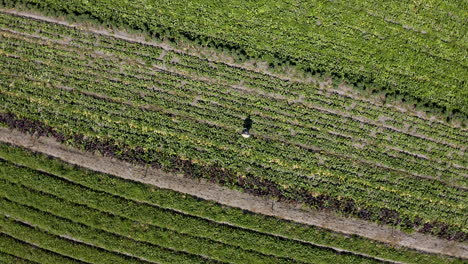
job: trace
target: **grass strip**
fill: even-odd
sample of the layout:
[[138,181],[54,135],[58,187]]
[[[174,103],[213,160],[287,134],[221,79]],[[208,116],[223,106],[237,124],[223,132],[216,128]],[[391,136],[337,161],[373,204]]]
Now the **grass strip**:
[[[23,218],[21,221],[16,220],[9,213],[9,216],[2,215],[0,222],[1,233],[4,233],[2,240],[2,248],[8,253],[34,260],[35,261],[47,263],[94,263],[98,264],[103,263],[147,263],[141,261],[112,253],[99,249],[95,247],[53,235],[43,230],[25,223]],[[8,201],[1,199],[2,214],[8,214],[6,210],[3,210],[8,203]],[[39,250],[31,250],[31,244],[41,249]]]
[[[32,261],[21,257],[20,257],[0,251],[0,263],[11,264],[11,263],[20,264],[37,264],[41,262]],[[2,239],[3,235],[0,235],[0,242]]]
[[[58,236],[64,236],[88,245],[91,245],[102,251],[111,251],[116,258],[105,263],[204,263],[220,263],[200,256],[188,254],[184,252],[179,252],[124,237],[94,228],[60,217],[23,205],[16,203],[4,198],[0,202],[1,209],[13,218],[37,227],[45,232]],[[96,260],[99,260],[99,254],[98,256]]]

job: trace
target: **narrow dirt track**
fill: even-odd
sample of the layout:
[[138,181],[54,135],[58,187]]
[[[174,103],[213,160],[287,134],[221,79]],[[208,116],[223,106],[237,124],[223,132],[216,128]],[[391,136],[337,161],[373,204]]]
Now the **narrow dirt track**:
[[45,137],[35,137],[24,134],[18,131],[0,127],[0,141],[23,147],[58,158],[69,163],[78,165],[85,168],[152,185],[162,188],[169,189],[188,194],[207,200],[211,200],[226,205],[239,208],[253,212],[272,216],[301,223],[320,227],[346,234],[352,234],[394,245],[406,247],[426,252],[464,258],[468,258],[468,243],[462,243],[444,240],[431,236],[418,233],[408,234],[387,226],[383,226],[357,219],[342,217],[330,212],[310,210],[306,211],[283,202],[278,202],[249,194],[225,188],[218,185],[201,180],[190,179],[179,175],[164,172],[160,170],[134,165],[107,157],[100,156],[85,152],[62,145],[53,138]]

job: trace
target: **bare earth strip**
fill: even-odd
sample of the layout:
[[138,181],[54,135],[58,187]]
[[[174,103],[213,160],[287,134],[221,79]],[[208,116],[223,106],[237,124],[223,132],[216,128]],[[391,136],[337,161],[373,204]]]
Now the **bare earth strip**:
[[468,258],[468,243],[462,243],[444,240],[431,236],[418,233],[408,234],[390,227],[376,224],[357,219],[339,216],[331,212],[299,209],[287,203],[274,201],[233,190],[201,180],[189,179],[179,175],[164,172],[160,170],[135,165],[107,157],[100,156],[85,152],[62,145],[53,138],[45,137],[36,137],[24,134],[18,131],[0,127],[0,141],[23,147],[58,158],[66,162],[97,171],[171,190],[189,194],[207,200],[261,214],[273,216],[284,219],[328,229],[333,231],[352,235],[352,234],[394,245],[406,247],[426,252],[464,258]]

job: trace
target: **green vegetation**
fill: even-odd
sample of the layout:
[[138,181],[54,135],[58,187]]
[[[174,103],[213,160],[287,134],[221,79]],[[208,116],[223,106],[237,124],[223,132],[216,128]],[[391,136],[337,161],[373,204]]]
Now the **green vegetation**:
[[[47,243],[49,241],[45,240],[40,244],[43,248],[40,248],[36,245],[32,245],[24,242],[28,240],[31,241],[31,238],[22,240],[19,240],[9,235],[5,234],[5,231],[8,227],[15,226],[14,222],[6,218],[2,215],[1,223],[0,246],[0,257],[7,263],[52,263],[75,264],[84,263],[82,262],[65,256],[67,251],[61,251],[63,255],[58,254],[53,251],[43,249],[46,248],[55,248],[55,246]],[[19,223],[15,223],[20,228],[28,229],[23,225],[22,227]],[[69,243],[69,246],[73,246],[73,243]],[[61,241],[59,238],[54,241]],[[31,237],[33,233],[34,229],[31,233]]]
[[[0,15],[0,125],[37,136],[50,136],[62,143],[87,151],[193,178],[201,178],[241,191],[310,208],[331,210],[339,214],[393,226],[407,232],[421,232],[451,241],[466,242],[468,238],[468,156],[466,152],[468,109],[468,44],[464,27],[468,5],[462,1],[394,1],[390,3],[374,0],[252,1],[84,0],[70,1],[48,0],[0,0],[0,7],[39,12],[71,21],[91,22],[70,26],[9,14],[4,8]],[[0,263],[375,263],[385,261],[416,263],[464,263],[459,259],[433,255],[248,212],[172,191],[88,170],[24,149],[0,143]],[[150,43],[115,35],[113,29],[142,33]],[[437,117],[403,109],[411,106]],[[245,127],[252,134],[248,139],[240,135]],[[342,90],[351,89],[361,90],[360,96]],[[95,25],[104,26],[107,30],[92,30]],[[373,95],[374,99],[365,99],[361,95]]]
[[[387,245],[357,237],[350,237],[316,228],[255,214],[247,213],[241,210],[198,199],[188,195],[82,169],[45,156],[7,145],[0,144],[0,211],[9,217],[1,221],[1,232],[20,240],[42,246],[51,251],[91,263],[104,263],[120,260],[116,263],[139,262],[135,259],[122,256],[126,253],[152,261],[170,263],[197,262],[197,253],[212,259],[232,263],[331,263],[374,263],[373,259],[351,254],[338,254],[333,250],[325,247],[337,247],[349,251],[392,260],[413,263],[456,263],[460,260],[430,255],[401,248],[397,249]],[[164,255],[165,248],[171,248],[173,254]],[[68,240],[69,236],[79,242]]]
[[[75,246],[71,249],[67,251],[70,246],[68,242],[58,238],[50,239],[57,252],[65,252],[74,258],[81,259],[87,262],[96,263],[160,263],[218,263],[215,261],[209,261],[204,258],[194,255],[190,255],[183,252],[179,252],[134,240],[80,224],[42,212],[36,210],[32,208],[2,200],[1,205],[2,211],[14,218],[29,222],[33,222],[35,225],[51,234],[71,237],[92,245],[84,247],[80,250]],[[49,239],[50,235],[46,237],[44,232],[33,232],[30,228],[24,227],[18,224],[10,226],[8,223],[1,223],[5,232],[11,233],[23,240],[32,239],[37,243],[46,243]],[[140,257],[145,260],[134,259],[121,254],[120,252],[125,252],[130,255]],[[111,227],[112,223],[107,223]]]
[[90,19],[103,24],[142,30],[154,37],[176,41],[187,40],[233,54],[240,59],[257,58],[268,61],[271,67],[282,65],[293,66],[311,74],[329,75],[365,89],[403,98],[426,109],[440,111],[464,118],[468,115],[468,91],[465,78],[468,74],[466,33],[463,29],[467,6],[465,1],[398,2],[366,1],[327,1],[323,0],[307,1],[292,0],[284,1],[215,1],[199,0],[190,2],[169,0],[158,1],[140,0],[129,2],[117,0],[79,1],[41,0],[2,0],[4,6],[25,6],[42,10],[54,15],[62,15]]
[[[285,81],[266,75],[151,46],[143,45],[44,22],[2,14],[0,18],[0,62],[3,66],[0,72],[0,123],[26,132],[50,135],[65,143],[125,160],[145,164],[194,177],[203,177],[231,187],[286,200],[295,200],[317,208],[329,208],[341,213],[396,226],[405,230],[416,230],[463,242],[467,236],[466,220],[468,199],[466,192],[468,185],[466,178],[467,154],[462,150],[467,143],[467,132],[444,124],[423,119],[336,93],[327,94],[313,85]],[[243,120],[249,113],[253,121],[253,137],[247,140],[239,136]]]

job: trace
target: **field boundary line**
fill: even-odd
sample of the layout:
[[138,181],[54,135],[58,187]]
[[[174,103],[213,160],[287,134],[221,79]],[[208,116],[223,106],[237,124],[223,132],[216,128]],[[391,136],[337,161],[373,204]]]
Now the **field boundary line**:
[[145,167],[132,164],[107,157],[99,156],[62,145],[54,139],[49,137],[36,137],[24,134],[18,131],[0,127],[0,141],[22,147],[51,156],[72,164],[92,170],[151,185],[161,188],[189,194],[203,199],[261,214],[272,216],[304,224],[311,225],[350,235],[357,235],[389,244],[418,250],[429,253],[440,254],[462,258],[468,258],[468,244],[440,239],[432,236],[419,233],[408,234],[390,227],[353,218],[342,217],[332,212],[310,210],[306,211],[285,202],[279,202],[233,190],[202,180],[191,179],[178,175],[151,168],[147,170]]

